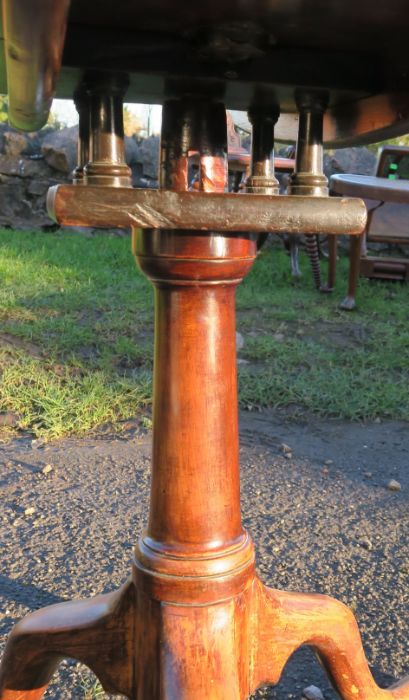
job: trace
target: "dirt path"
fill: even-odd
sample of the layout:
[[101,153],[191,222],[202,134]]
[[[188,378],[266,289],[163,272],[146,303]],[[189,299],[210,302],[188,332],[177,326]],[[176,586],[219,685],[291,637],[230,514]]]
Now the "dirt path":
[[[368,659],[378,683],[386,685],[409,671],[409,527],[409,424],[392,422],[364,425],[309,419],[301,423],[285,423],[275,412],[241,413],[241,446],[243,518],[256,543],[260,573],[267,584],[290,590],[323,592],[339,598],[354,608],[361,628]],[[133,544],[144,526],[149,483],[150,436],[130,431],[126,434],[64,440],[43,446],[25,438],[0,447],[0,481],[2,488],[0,603],[0,631],[3,641],[14,623],[28,611],[74,597],[86,597],[118,587],[128,575]],[[285,699],[300,697],[303,688],[312,684],[320,687],[327,699],[335,698],[325,675],[309,650],[300,650],[290,662],[279,686],[258,692],[257,697]],[[48,697],[58,699],[93,697],[83,689],[94,685],[88,673],[71,661],[62,666]],[[401,491],[393,492],[386,487],[391,478],[401,483]],[[282,453],[282,442],[292,447],[290,459]]]

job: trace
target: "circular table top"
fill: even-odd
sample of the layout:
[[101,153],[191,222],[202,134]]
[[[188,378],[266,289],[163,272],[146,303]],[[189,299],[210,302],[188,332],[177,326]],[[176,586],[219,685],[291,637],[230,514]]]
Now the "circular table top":
[[334,194],[342,195],[389,202],[405,204],[409,204],[409,180],[395,180],[373,176],[369,176],[348,174],[338,174],[332,176],[330,180],[330,191]]

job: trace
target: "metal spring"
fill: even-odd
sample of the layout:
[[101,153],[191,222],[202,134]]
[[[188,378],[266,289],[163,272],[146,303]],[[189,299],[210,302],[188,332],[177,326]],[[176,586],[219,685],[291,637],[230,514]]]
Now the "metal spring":
[[306,251],[309,257],[315,286],[318,289],[320,289],[321,285],[320,262],[319,257],[319,252],[318,235],[312,234],[306,234],[305,239]]

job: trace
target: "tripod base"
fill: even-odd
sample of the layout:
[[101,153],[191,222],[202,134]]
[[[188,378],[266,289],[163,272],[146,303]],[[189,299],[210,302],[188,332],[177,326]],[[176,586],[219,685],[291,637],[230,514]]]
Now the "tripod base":
[[316,650],[336,689],[345,700],[409,700],[409,678],[386,690],[378,688],[367,666],[358,628],[353,614],[346,606],[327,596],[288,593],[268,588],[253,574],[242,592],[234,597],[206,605],[174,604],[151,599],[130,581],[118,591],[86,601],[64,603],[51,606],[28,616],[15,627],[8,641],[2,667],[0,700],[40,700],[59,661],[66,656],[82,661],[96,674],[107,692],[123,694],[132,700],[243,700],[263,684],[277,684],[287,660],[300,645],[309,644]]

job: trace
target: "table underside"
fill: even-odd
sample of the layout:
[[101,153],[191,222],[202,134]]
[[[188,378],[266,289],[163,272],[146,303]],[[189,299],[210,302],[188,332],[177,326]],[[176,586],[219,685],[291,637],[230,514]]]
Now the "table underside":
[[[392,0],[387,3],[374,3],[370,0],[331,2],[324,0],[245,0],[203,0],[189,3],[184,0],[116,0],[99,0],[97,4],[84,0],[71,0],[62,66],[56,85],[56,96],[70,98],[86,69],[121,70],[130,74],[131,82],[125,100],[130,102],[161,103],[165,97],[175,92],[197,90],[201,83],[203,90],[223,100],[228,108],[246,110],[255,100],[279,103],[282,114],[276,129],[277,138],[290,141],[296,139],[297,121],[294,93],[295,88],[328,89],[330,107],[325,118],[324,139],[326,143],[344,145],[380,140],[409,131],[409,54],[406,47],[409,28],[408,0]],[[36,79],[34,66],[41,63],[35,49],[40,27],[37,16],[53,6],[52,0],[43,2],[22,0],[13,3],[16,14],[16,37],[9,32],[7,48],[22,47],[27,63],[26,75],[18,79],[30,86]],[[0,90],[7,92],[4,58],[0,64]],[[27,32],[21,29],[27,23]]]

